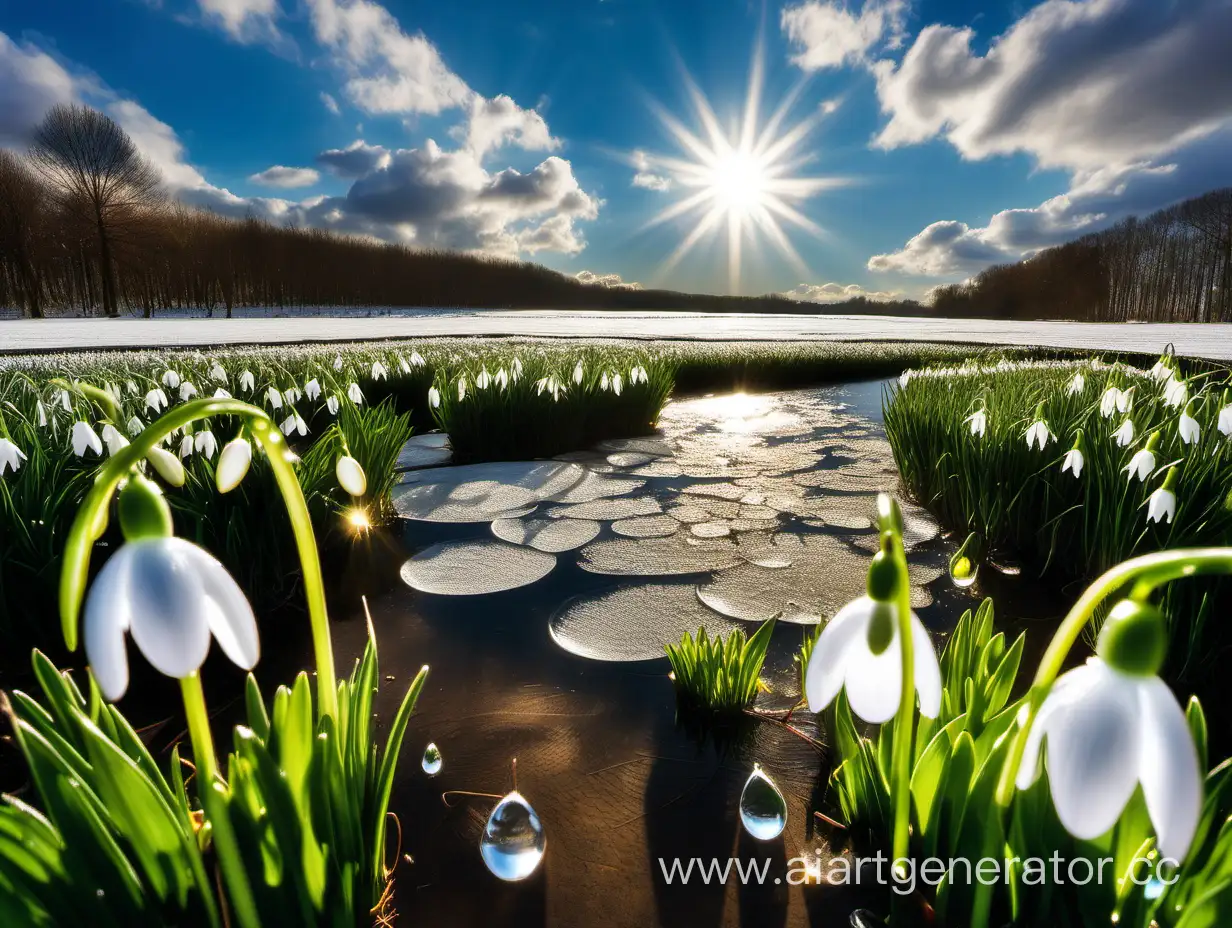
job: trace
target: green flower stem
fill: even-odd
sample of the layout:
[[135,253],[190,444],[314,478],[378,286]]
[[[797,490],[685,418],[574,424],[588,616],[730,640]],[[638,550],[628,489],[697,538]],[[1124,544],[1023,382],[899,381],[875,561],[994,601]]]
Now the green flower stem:
[[88,580],[89,561],[93,545],[106,529],[110,502],[121,482],[165,436],[195,421],[219,415],[236,415],[246,420],[253,435],[263,448],[272,467],[291,520],[303,571],[318,674],[318,710],[321,715],[335,716],[337,703],[336,679],[320,563],[306,501],[288,457],[287,444],[267,414],[260,408],[232,398],[207,398],[190,401],[167,411],[100,467],[93,486],[86,495],[66,539],[59,597],[63,636],[70,652],[77,647],[80,612]]
[[914,652],[908,567],[902,539],[900,517],[895,503],[886,497],[879,501],[879,521],[884,536],[887,532],[891,537],[890,554],[897,568],[896,609],[902,670],[902,687],[899,708],[893,733],[892,762],[890,789],[894,804],[893,861],[906,860],[909,854],[911,793],[910,789],[915,708]]
[[108,417],[113,424],[118,425],[122,418],[122,414],[113,397],[107,392],[87,383],[79,382],[69,383],[61,378],[54,378],[49,382],[71,392],[75,391],[96,403],[106,411]]
[[218,776],[217,757],[211,732],[208,713],[199,674],[195,671],[180,680],[182,694],[190,738],[193,748],[193,758],[197,769],[198,779],[197,787],[199,794],[204,793]]

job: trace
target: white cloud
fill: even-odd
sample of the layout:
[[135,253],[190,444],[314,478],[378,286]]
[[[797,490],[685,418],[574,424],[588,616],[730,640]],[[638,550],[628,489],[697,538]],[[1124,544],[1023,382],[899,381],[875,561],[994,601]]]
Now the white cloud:
[[30,140],[30,133],[48,109],[55,104],[70,102],[75,98],[75,80],[61,64],[40,49],[28,43],[18,46],[0,31],[0,146],[24,147]]
[[545,120],[538,111],[522,109],[507,94],[488,99],[475,94],[471,100],[466,124],[455,128],[450,134],[463,141],[479,159],[490,151],[508,144],[530,151],[552,151],[560,148],[560,141],[552,137]]
[[643,286],[636,281],[624,282],[620,274],[599,274],[586,270],[576,273],[575,278],[583,284],[613,289],[643,290]]
[[368,0],[306,0],[317,40],[332,51],[335,61],[348,75],[345,87],[348,98],[359,108],[370,114],[410,113],[434,114],[470,103],[473,93],[463,80],[447,67],[435,46],[422,34],[408,35],[385,7]]
[[346,178],[357,178],[389,164],[390,152],[382,146],[368,145],[364,140],[358,139],[345,148],[326,150],[317,155],[317,162],[338,176]]
[[635,173],[631,182],[632,186],[661,192],[665,192],[671,188],[671,179],[666,176],[654,173],[651,159],[644,151],[636,150],[632,154],[631,158]]
[[274,22],[281,12],[276,0],[196,0],[205,19],[218,25],[236,41],[247,43],[262,41],[280,42],[285,41]]
[[311,168],[291,167],[280,165],[275,165],[263,171],[250,175],[248,181],[260,185],[286,189],[310,186],[316,183],[320,177],[319,172]]
[[335,98],[330,94],[326,92],[321,92],[320,97],[321,101],[328,111],[334,115],[340,115],[340,108]]
[[879,302],[891,301],[905,299],[904,293],[897,291],[870,291],[857,284],[843,285],[838,283],[831,282],[818,285],[802,284],[780,295],[794,300],[823,303],[836,303],[858,298]]
[[1158,157],[1218,129],[1232,118],[1232,55],[1228,55],[1228,37],[1232,35],[1232,5],[1225,0],[1162,2],[1158,0],[1049,0],[1035,7],[991,43],[985,55],[974,53],[974,30],[933,24],[922,30],[898,66],[888,60],[876,63],[878,97],[889,120],[876,141],[887,149],[944,136],[968,159],[1025,151],[1043,166],[1086,170]]
[[798,67],[809,71],[865,63],[873,48],[880,45],[890,48],[897,48],[903,40],[903,21],[907,8],[907,0],[866,0],[858,14],[851,12],[845,4],[828,0],[809,0],[799,5],[785,8],[781,13],[780,24],[788,39],[798,49],[792,60]]

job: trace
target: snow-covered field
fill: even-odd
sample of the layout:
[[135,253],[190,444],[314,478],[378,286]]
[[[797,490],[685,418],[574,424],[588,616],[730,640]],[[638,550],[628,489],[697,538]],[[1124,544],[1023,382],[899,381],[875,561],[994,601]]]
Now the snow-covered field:
[[970,320],[881,316],[724,314],[681,312],[613,312],[574,310],[392,309],[360,309],[343,315],[339,310],[297,311],[277,316],[264,309],[236,310],[237,319],[199,318],[169,311],[156,318],[0,320],[0,351],[40,351],[103,348],[238,345],[449,336],[493,336],[789,342],[819,340],[923,341],[1127,351],[1156,355],[1170,342],[1179,354],[1232,362],[1232,324],[1112,324]]

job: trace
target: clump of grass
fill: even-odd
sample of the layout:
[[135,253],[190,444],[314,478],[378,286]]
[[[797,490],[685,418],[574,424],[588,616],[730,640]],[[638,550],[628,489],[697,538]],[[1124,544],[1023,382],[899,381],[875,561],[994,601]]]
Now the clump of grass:
[[682,704],[717,714],[739,714],[750,704],[758,692],[760,674],[775,623],[771,618],[747,639],[743,629],[734,629],[725,637],[709,636],[704,628],[699,628],[696,637],[686,632],[678,645],[668,644],[666,648],[678,697]]

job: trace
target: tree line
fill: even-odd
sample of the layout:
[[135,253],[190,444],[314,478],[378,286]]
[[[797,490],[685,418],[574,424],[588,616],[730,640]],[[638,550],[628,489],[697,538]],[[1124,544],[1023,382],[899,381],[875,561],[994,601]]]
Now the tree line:
[[1232,322],[1232,188],[1223,188],[1155,212],[1145,218],[1130,217],[1105,230],[1044,250],[1022,262],[990,267],[964,283],[935,289],[932,308],[940,316],[1033,319],[1050,318],[1098,321]]

